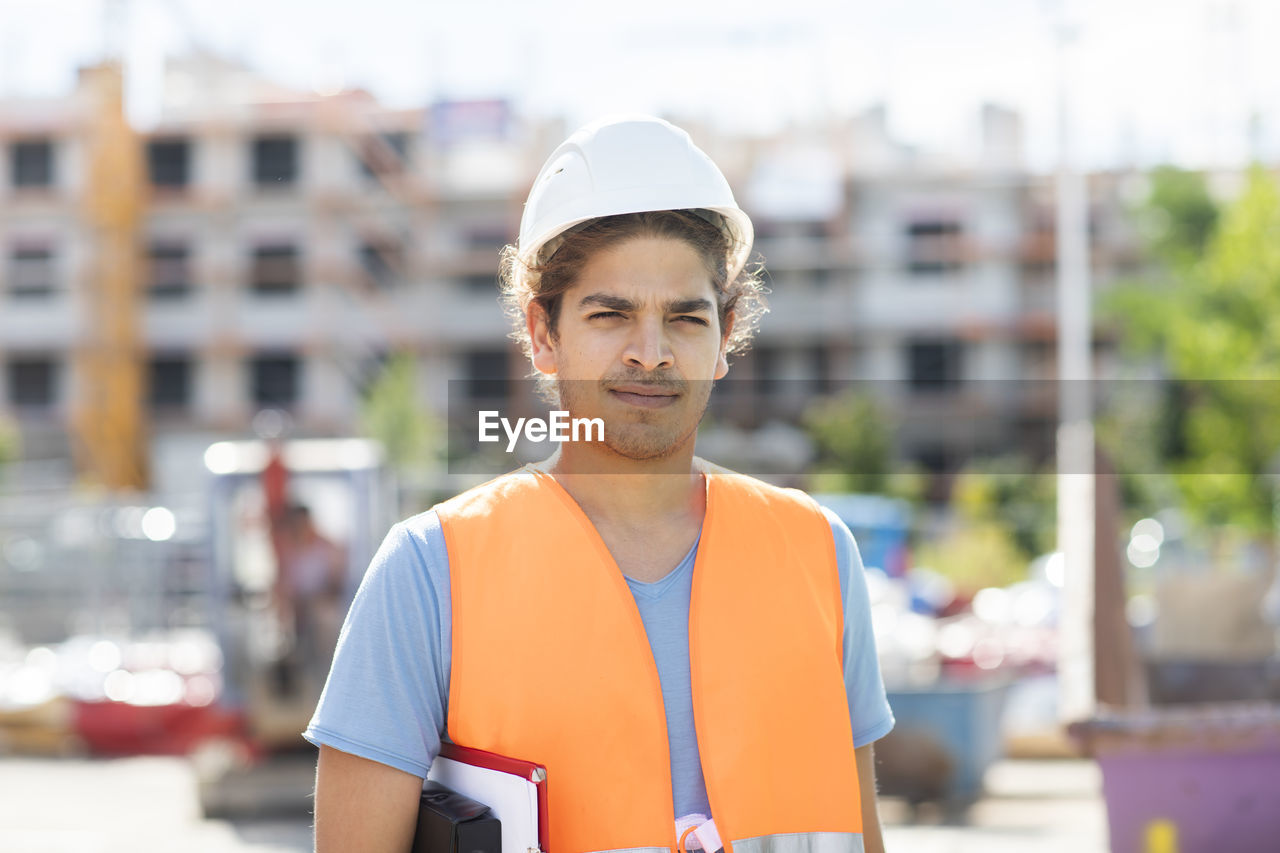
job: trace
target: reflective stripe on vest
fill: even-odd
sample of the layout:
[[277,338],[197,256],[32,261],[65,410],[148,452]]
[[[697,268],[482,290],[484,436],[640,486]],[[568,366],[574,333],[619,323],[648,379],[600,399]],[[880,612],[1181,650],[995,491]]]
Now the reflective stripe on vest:
[[823,832],[810,832],[808,833],[790,833],[756,837],[734,841],[733,846],[735,853],[864,853],[863,836],[859,833]]
[[[745,839],[733,842],[732,849],[737,853],[864,853],[863,836],[859,833],[813,832],[809,833],[789,833]],[[625,848],[616,850],[596,851],[592,853],[670,853],[669,848]]]
[[[642,621],[624,577],[590,521],[564,489],[544,472],[523,468],[437,506],[450,560],[453,637],[448,716],[449,735],[458,743],[546,765],[551,853],[676,848],[668,742],[661,685]],[[861,850],[861,815],[852,735],[842,671],[842,606],[830,526],[811,498],[734,474],[707,474],[707,507],[694,569],[689,635],[695,727],[710,806],[728,853],[854,853]]]

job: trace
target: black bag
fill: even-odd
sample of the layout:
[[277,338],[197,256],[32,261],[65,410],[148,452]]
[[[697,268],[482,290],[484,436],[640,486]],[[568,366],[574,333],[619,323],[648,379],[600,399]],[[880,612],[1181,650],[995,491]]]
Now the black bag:
[[421,795],[417,826],[412,849],[413,853],[501,853],[501,825],[488,806],[466,797],[437,782],[427,782]]

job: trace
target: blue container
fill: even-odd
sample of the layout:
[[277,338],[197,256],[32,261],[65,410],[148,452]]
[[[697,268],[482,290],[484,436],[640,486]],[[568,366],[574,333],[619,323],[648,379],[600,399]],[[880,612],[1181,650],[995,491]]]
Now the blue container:
[[864,566],[879,568],[892,577],[902,577],[907,567],[907,540],[912,518],[910,505],[905,501],[878,495],[850,494],[814,494],[815,500],[832,511],[848,526],[855,537]]
[[[941,682],[925,687],[888,690],[888,699],[896,719],[895,730],[888,736],[897,742],[876,753],[886,764],[884,776],[906,778],[924,766],[919,754],[923,748],[937,750],[946,756],[946,764],[939,767],[936,761],[933,773],[945,772],[941,793],[943,798],[955,802],[972,802],[982,794],[985,770],[1004,753],[1000,722],[1010,682],[1002,678],[972,682]],[[893,761],[903,763],[902,768],[892,766]],[[890,788],[885,793],[897,793]]]

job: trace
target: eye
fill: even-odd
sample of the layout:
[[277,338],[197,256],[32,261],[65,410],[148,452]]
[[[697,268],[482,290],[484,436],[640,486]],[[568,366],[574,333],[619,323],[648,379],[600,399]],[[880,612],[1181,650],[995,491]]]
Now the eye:
[[604,311],[600,312],[596,312],[588,315],[588,320],[592,320],[606,318],[619,318],[623,316],[620,312],[614,311]]
[[698,326],[705,327],[710,325],[708,320],[701,317],[690,315],[682,315],[676,318],[679,321],[689,322]]

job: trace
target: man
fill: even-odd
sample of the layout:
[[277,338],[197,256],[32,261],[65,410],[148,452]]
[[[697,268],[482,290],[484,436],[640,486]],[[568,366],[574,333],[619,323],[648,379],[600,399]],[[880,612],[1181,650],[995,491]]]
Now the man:
[[292,503],[284,509],[278,545],[280,563],[274,590],[275,603],[281,624],[292,639],[290,653],[284,663],[286,694],[299,688],[299,677],[309,691],[318,690],[328,669],[336,638],[340,599],[346,566],[344,548],[320,534],[306,504]]
[[316,800],[317,850],[408,850],[420,786],[444,733],[461,744],[546,765],[552,852],[709,848],[744,853],[881,851],[870,745],[893,726],[877,667],[861,564],[848,529],[805,496],[724,471],[694,457],[694,439],[713,381],[727,374],[727,356],[747,343],[762,309],[759,279],[744,270],[753,231],[720,172],[682,131],[656,119],[635,118],[592,124],[571,136],[544,165],[526,205],[518,244],[504,253],[504,296],[518,321],[516,336],[569,415],[604,420],[604,441],[563,444],[553,457],[485,484],[395,527],[383,545],[353,603],[326,690],[306,737],[320,746]]

